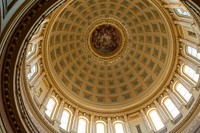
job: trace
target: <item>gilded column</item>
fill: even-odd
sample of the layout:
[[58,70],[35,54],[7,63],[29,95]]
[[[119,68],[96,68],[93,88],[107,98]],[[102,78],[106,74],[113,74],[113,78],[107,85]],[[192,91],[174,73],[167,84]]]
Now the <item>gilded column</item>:
[[28,63],[31,67],[32,66],[38,62],[42,57],[42,55],[38,55],[37,57],[29,62],[28,60],[27,65]]
[[37,79],[32,82],[31,81],[31,86],[37,87],[44,77],[45,76],[45,72],[43,72]]
[[199,66],[198,65],[183,57],[180,57],[180,58],[184,63],[185,64],[186,64],[190,67],[197,73],[199,73]]
[[76,108],[73,119],[72,124],[71,131],[75,133],[77,132],[78,122],[78,117],[79,109]]
[[143,118],[145,124],[150,131],[154,131],[153,130],[144,112],[143,109],[140,109],[140,112]]
[[111,120],[110,116],[109,118],[108,116],[108,133],[113,133],[113,126]]
[[53,88],[50,88],[50,89],[46,95],[42,103],[42,105],[45,111],[46,111],[46,106],[52,94]]
[[178,25],[183,26],[189,28],[193,28],[193,23],[184,21],[180,21],[176,20],[173,22]]
[[169,118],[166,113],[157,101],[155,99],[154,103],[157,109],[163,120],[165,124],[168,123],[170,119]]
[[91,115],[90,124],[90,133],[94,133],[95,132],[94,125],[94,115]]
[[192,93],[193,91],[193,89],[191,88],[195,87],[195,86],[188,83],[183,77],[178,74],[175,74],[175,75],[180,82],[188,91]]
[[174,103],[178,109],[179,110],[181,110],[183,106],[184,103],[179,100],[173,93],[173,92],[170,91],[172,90],[166,89],[167,92]]
[[131,133],[130,125],[129,124],[128,119],[126,115],[124,115],[124,124],[126,131],[126,133]]
[[59,105],[56,117],[56,121],[60,126],[60,121],[62,116],[64,105],[65,102],[63,100],[59,103],[61,104]]
[[190,28],[196,32],[198,32],[199,31],[198,26],[196,26],[194,22],[189,22],[185,21],[181,20],[183,21],[177,20],[174,21],[175,24],[189,28]]

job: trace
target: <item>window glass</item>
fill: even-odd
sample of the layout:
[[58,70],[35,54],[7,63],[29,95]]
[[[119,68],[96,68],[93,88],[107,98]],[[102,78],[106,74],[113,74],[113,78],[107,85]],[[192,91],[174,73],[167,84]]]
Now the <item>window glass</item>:
[[114,126],[115,128],[115,132],[118,133],[124,133],[124,131],[123,124],[121,122],[117,122],[117,124],[116,122]]
[[67,129],[70,117],[70,113],[66,110],[64,110],[61,117],[61,121],[59,122],[61,122],[60,127],[66,130]]
[[161,119],[158,114],[156,110],[152,110],[149,114],[151,120],[156,130],[157,131],[163,128],[164,126],[163,121],[162,123]]
[[182,98],[184,98],[185,101],[188,102],[192,96],[192,95],[181,83],[177,83],[175,87],[176,91],[180,94]]
[[96,133],[105,133],[105,125],[103,123],[99,122],[96,124]]
[[193,69],[186,65],[183,67],[183,72],[190,78],[196,82],[197,82],[199,78],[199,74],[196,74],[196,73]]
[[200,53],[198,53],[196,49],[190,46],[187,46],[187,50],[188,54],[199,60],[200,60]]
[[28,79],[31,79],[33,75],[37,72],[37,68],[36,64],[32,66],[31,69],[30,73],[28,73]]
[[56,104],[56,102],[54,98],[50,98],[48,102],[46,107],[47,109],[45,112],[47,116],[51,117],[55,108]]
[[186,10],[179,8],[177,8],[176,11],[181,15],[186,16],[190,16],[190,13]]
[[164,100],[164,104],[166,108],[173,118],[176,118],[176,115],[177,117],[180,112],[171,100],[172,99],[167,98]]
[[78,133],[86,133],[87,131],[87,121],[85,119],[81,118],[80,117],[78,124]]

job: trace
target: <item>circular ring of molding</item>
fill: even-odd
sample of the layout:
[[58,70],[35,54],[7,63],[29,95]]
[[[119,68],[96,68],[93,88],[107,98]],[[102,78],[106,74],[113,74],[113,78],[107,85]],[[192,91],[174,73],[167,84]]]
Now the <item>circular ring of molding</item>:
[[[85,45],[84,45],[86,50],[91,54],[93,58],[99,62],[103,62],[106,64],[113,61],[118,59],[118,58],[122,57],[123,52],[125,51],[127,47],[128,37],[128,33],[124,25],[117,20],[113,18],[108,18],[110,17],[106,18],[99,19],[91,24],[85,29],[87,29],[84,35],[85,39]],[[109,52],[101,52],[95,48],[94,44],[92,44],[92,38],[94,34],[95,30],[101,26],[105,26],[103,25],[109,25],[113,27],[116,31],[117,32],[119,33],[118,38],[119,36],[119,44],[116,45],[118,45],[113,51]]]

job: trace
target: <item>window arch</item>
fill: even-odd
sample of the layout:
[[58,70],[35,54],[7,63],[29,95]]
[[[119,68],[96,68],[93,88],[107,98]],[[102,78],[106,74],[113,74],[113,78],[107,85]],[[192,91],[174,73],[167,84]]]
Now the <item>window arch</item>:
[[46,108],[47,110],[45,112],[48,117],[51,118],[53,117],[55,111],[58,104],[56,99],[53,97],[51,97],[48,102]]
[[177,15],[184,16],[189,16],[187,17],[191,16],[189,12],[186,10],[180,8],[176,8],[175,11],[179,14]]
[[36,44],[34,42],[33,44],[29,44],[28,51],[27,50],[27,55],[25,56],[29,57],[29,56],[34,54],[36,51]]
[[149,111],[148,115],[152,124],[155,129],[155,131],[158,131],[165,127],[160,117],[155,109],[153,109]]
[[189,102],[190,98],[191,100],[192,94],[180,83],[176,83],[175,86],[176,93],[177,91],[178,93],[181,97],[182,98],[187,102]]
[[37,73],[38,69],[38,68],[37,64],[36,64],[32,66],[30,71],[27,76],[28,76],[29,81],[33,76],[34,75]]
[[119,121],[115,121],[117,122],[114,122],[115,133],[124,133],[124,129],[123,122]]
[[192,80],[195,82],[197,82],[199,78],[199,74],[196,74],[195,70],[194,70],[190,67],[188,65],[184,65],[183,68],[183,73],[187,76]]
[[76,133],[87,133],[87,132],[88,128],[87,130],[88,126],[88,120],[87,122],[86,118],[82,117],[80,117],[78,123],[78,132]]
[[62,129],[67,130],[69,127],[71,119],[71,112],[69,110],[65,109],[64,109],[62,113],[61,119],[60,122],[61,123],[60,126]]
[[102,121],[97,121],[96,124],[96,133],[106,133],[105,123]]
[[188,45],[187,47],[186,45],[186,51],[188,55],[192,56],[192,57],[197,59],[200,60],[200,53],[197,52],[197,49],[194,48]]
[[163,101],[163,104],[167,111],[173,119],[177,117],[180,113],[180,112],[174,104],[171,99],[167,97],[167,99],[166,97]]

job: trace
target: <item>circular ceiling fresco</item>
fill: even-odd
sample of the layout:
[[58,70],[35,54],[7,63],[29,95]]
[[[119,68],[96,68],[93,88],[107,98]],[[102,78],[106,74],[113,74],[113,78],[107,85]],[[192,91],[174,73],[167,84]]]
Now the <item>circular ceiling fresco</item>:
[[146,0],[132,0],[128,1],[108,0],[92,0],[86,1],[80,0],[76,0],[64,6],[60,13],[52,17],[51,23],[47,34],[47,45],[48,49],[45,56],[47,58],[46,62],[49,73],[57,87],[66,97],[79,104],[93,108],[116,109],[120,107],[131,106],[146,99],[157,92],[164,84],[166,79],[169,74],[170,67],[173,63],[172,59],[173,53],[173,43],[168,24],[158,9]]
[[100,62],[104,62],[106,64],[111,62],[114,60],[116,60],[121,57],[127,46],[128,34],[126,28],[120,22],[115,19],[108,17],[106,18],[101,18],[89,24],[84,35],[85,43],[84,41],[85,49],[86,49],[88,53],[92,54],[92,58],[93,57]]
[[95,51],[101,55],[105,55],[110,54],[117,50],[118,48],[121,44],[121,34],[117,28],[109,24],[104,24],[96,27],[92,33],[90,40],[91,45]]

